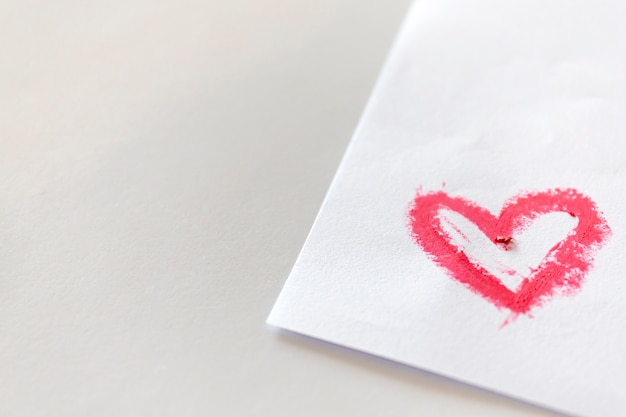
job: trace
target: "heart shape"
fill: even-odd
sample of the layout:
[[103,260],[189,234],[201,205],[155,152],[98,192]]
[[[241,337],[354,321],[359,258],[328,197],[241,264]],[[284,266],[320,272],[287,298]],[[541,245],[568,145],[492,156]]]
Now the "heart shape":
[[[441,191],[417,194],[409,209],[409,226],[412,237],[431,259],[451,277],[498,307],[509,309],[515,316],[527,313],[534,307],[542,304],[557,292],[569,295],[580,289],[586,275],[592,267],[594,255],[610,237],[612,232],[602,214],[591,199],[574,189],[554,189],[541,192],[522,193],[506,201],[498,216],[472,202],[460,197],[452,197]],[[442,209],[456,212],[477,226],[488,239],[505,250],[512,249],[516,238],[541,216],[556,212],[564,212],[578,219],[578,223],[564,238],[551,248],[537,267],[533,268],[514,291],[508,288],[482,265],[468,256],[463,249],[454,244],[442,221]]]

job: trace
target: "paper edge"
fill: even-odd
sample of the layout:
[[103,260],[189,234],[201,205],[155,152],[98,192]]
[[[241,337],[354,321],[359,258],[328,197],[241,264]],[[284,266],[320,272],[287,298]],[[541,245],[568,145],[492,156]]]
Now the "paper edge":
[[309,243],[312,233],[325,209],[329,198],[345,168],[347,158],[351,153],[355,143],[363,128],[365,121],[368,117],[383,85],[391,69],[391,64],[399,53],[399,48],[402,40],[408,31],[409,23],[418,8],[419,0],[414,0],[408,8],[396,34],[391,44],[389,51],[384,58],[383,63],[373,87],[369,95],[353,134],[343,154],[340,162],[309,231],[300,251],[293,264],[287,278],[283,283],[280,291],[265,321],[267,324],[288,330],[278,323],[282,320],[277,320],[274,316],[276,308],[280,301],[295,267]]

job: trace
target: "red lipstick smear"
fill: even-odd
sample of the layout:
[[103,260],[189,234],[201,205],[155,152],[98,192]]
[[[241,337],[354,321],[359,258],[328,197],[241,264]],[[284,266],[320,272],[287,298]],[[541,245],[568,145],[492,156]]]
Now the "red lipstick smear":
[[[541,192],[522,193],[506,201],[497,217],[475,203],[459,197],[452,197],[441,191],[423,194],[419,191],[409,209],[409,226],[412,237],[431,259],[452,278],[499,308],[506,308],[514,314],[506,323],[520,314],[526,314],[556,294],[571,295],[580,289],[586,275],[592,267],[594,255],[612,234],[606,221],[592,200],[574,189],[553,189]],[[562,212],[578,218],[578,223],[565,238],[550,249],[540,264],[526,276],[515,290],[509,289],[483,266],[471,260],[464,251],[453,244],[450,237],[444,229],[439,214],[442,209],[456,212],[475,224],[490,240],[505,250],[515,241],[515,237],[525,230],[540,216],[555,212]]]

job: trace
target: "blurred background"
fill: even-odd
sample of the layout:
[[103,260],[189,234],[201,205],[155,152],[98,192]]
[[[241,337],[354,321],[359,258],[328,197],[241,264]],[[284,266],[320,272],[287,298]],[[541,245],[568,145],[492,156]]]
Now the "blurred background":
[[9,0],[0,2],[0,362],[0,416],[394,416],[417,415],[458,416],[547,416],[547,412],[410,368],[271,329],[263,323],[305,239],[410,1],[338,0],[333,1],[267,0],[38,2]]

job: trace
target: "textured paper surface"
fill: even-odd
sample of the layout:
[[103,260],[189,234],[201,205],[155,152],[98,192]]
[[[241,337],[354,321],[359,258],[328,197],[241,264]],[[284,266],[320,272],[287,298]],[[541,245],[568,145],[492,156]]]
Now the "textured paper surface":
[[[481,1],[423,0],[416,3],[406,20],[309,237],[268,320],[269,324],[402,362],[573,415],[590,416],[620,416],[626,414],[626,355],[624,257],[626,221],[623,205],[626,200],[626,25],[626,5],[616,1]],[[418,245],[410,230],[409,210],[416,195],[440,192],[470,201],[496,215],[511,198],[526,193],[573,189],[592,200],[612,233],[592,255],[592,264],[576,292],[558,293],[521,315],[494,304],[455,279]],[[453,235],[455,227],[472,242],[466,250],[495,275],[503,263],[518,271],[535,269],[550,248],[577,225],[562,212],[546,214],[526,229],[531,249],[508,252],[472,228],[473,223],[454,213],[445,214],[452,225],[446,233]],[[515,289],[520,277],[504,284]]]

